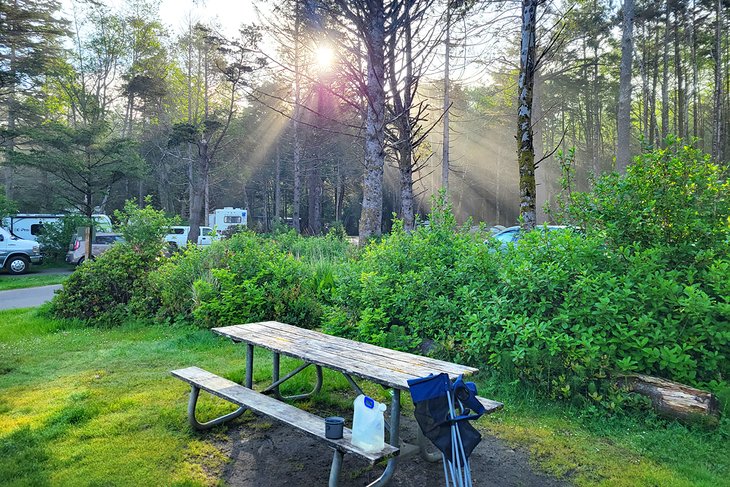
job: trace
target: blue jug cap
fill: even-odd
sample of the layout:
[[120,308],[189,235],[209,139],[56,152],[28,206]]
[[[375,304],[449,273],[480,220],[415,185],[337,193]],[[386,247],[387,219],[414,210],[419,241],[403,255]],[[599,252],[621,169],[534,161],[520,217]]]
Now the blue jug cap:
[[367,396],[365,396],[364,399],[364,405],[368,408],[373,409],[375,405],[375,403],[373,399]]

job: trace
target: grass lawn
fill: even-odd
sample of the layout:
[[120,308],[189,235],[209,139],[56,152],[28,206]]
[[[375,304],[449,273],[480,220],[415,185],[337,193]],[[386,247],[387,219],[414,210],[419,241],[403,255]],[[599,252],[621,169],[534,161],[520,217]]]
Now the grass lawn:
[[0,275],[0,291],[14,289],[26,288],[50,285],[53,284],[61,284],[68,278],[70,274],[33,274],[33,273],[17,276],[12,276],[2,272]]
[[[205,331],[187,327],[127,325],[112,329],[88,328],[43,317],[34,310],[0,311],[0,485],[217,485],[226,457],[216,445],[216,440],[226,437],[226,427],[202,436],[191,432],[185,417],[188,387],[169,375],[169,370],[194,364],[241,382],[243,378],[244,349]],[[541,467],[581,485],[708,485],[729,485],[730,471],[727,437],[718,432],[694,431],[681,426],[631,420],[587,420],[566,406],[545,404],[498,384],[483,383],[482,394],[507,403],[505,411],[479,421],[480,427],[531,450]],[[204,394],[201,404],[204,416],[219,415],[233,408]],[[253,379],[262,380],[269,376],[270,360],[258,360]],[[346,380],[329,373],[324,386],[347,390]],[[307,385],[304,377],[289,386],[291,392]]]

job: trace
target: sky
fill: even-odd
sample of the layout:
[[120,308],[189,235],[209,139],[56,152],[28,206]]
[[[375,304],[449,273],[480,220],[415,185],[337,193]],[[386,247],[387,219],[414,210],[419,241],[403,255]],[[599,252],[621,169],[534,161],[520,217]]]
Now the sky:
[[[241,23],[252,23],[256,18],[252,0],[158,0],[160,19],[174,34],[186,28],[188,16],[192,14],[193,20],[218,20],[224,34],[234,35]],[[68,19],[73,17],[73,0],[62,0],[62,12]],[[113,8],[119,7],[125,4],[125,0],[104,0],[106,4]]]
[[160,15],[162,22],[172,28],[173,32],[181,30],[187,23],[188,16],[192,13],[194,19],[206,20],[213,19],[219,22],[224,33],[229,34],[235,34],[242,23],[252,23],[256,18],[252,0],[160,0]]

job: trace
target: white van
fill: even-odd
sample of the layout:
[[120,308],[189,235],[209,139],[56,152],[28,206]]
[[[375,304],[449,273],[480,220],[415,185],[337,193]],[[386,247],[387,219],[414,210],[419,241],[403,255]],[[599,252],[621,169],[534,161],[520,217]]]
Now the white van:
[[[174,226],[170,228],[170,233],[165,236],[165,240],[173,250],[185,247],[188,242],[188,237],[190,230],[190,226]],[[220,238],[211,227],[200,226],[200,233],[197,240],[197,244],[203,246],[210,245],[215,240],[219,240]]]
[[[17,214],[3,219],[2,224],[11,234],[22,239],[37,241],[39,234],[43,232],[43,224],[59,222],[67,214]],[[112,229],[112,223],[110,217],[104,214],[94,214],[93,216],[97,230],[103,232],[110,232]]]
[[11,274],[23,274],[28,272],[31,264],[41,264],[43,260],[38,243],[34,241],[20,239],[11,235],[8,231],[0,227],[0,268],[4,268]]

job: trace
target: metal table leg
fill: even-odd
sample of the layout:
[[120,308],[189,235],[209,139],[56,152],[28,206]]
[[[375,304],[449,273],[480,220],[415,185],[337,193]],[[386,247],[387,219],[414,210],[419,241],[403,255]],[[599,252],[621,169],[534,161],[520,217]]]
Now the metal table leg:
[[330,473],[328,487],[337,487],[339,480],[339,476],[342,464],[344,453],[336,449],[335,449]]
[[442,455],[440,451],[432,452],[428,452],[427,449],[430,442],[424,435],[419,426],[417,430],[417,444],[419,449],[419,453],[422,459],[432,463],[436,462],[441,461]]
[[308,398],[320,391],[323,383],[323,375],[321,366],[315,364],[316,376],[316,382],[312,391],[303,394],[287,396],[281,396],[279,389],[280,385],[311,365],[311,363],[305,363],[295,369],[282,378],[280,378],[280,353],[273,353],[272,372],[272,384],[261,392],[265,394],[270,393],[279,400],[295,400]]
[[198,421],[195,415],[196,406],[200,391],[199,387],[192,385],[189,399],[187,412],[188,416],[188,421],[192,428],[198,431],[202,431],[210,429],[240,416],[247,408],[242,406],[230,413],[206,422],[202,423]]
[[281,399],[279,389],[280,363],[280,354],[275,352],[274,351],[272,362],[272,385],[266,388],[271,390],[276,398]]
[[254,346],[251,344],[246,344],[246,371],[245,386],[252,390],[253,380],[253,372],[254,350]]

